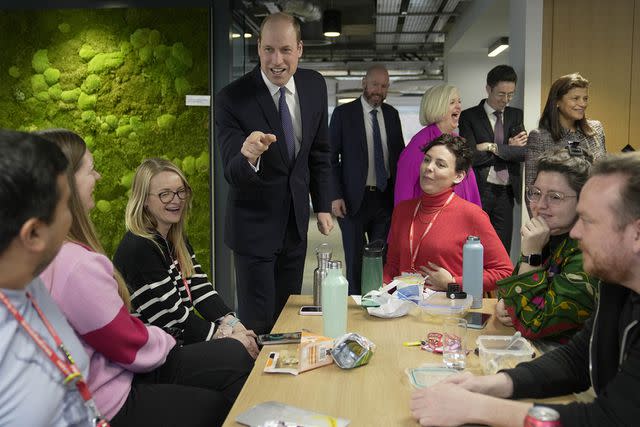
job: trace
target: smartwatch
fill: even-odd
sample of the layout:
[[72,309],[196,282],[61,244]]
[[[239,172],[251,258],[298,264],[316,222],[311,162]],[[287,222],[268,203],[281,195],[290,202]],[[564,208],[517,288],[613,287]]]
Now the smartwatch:
[[530,266],[534,266],[534,267],[542,265],[542,255],[540,254],[533,254],[529,255],[521,255],[520,261],[529,264]]

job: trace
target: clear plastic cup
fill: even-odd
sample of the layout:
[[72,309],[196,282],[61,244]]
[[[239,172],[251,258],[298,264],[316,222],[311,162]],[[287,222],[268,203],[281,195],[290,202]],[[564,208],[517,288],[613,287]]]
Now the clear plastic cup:
[[443,362],[445,366],[449,368],[461,370],[465,368],[466,362],[467,323],[465,319],[448,317],[443,320]]

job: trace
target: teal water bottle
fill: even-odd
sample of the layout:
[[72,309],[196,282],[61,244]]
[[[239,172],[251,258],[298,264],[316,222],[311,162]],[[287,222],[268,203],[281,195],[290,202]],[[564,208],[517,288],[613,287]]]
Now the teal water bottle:
[[385,245],[383,241],[377,240],[365,246],[363,255],[362,264],[361,295],[365,295],[372,290],[377,290],[382,286],[383,274],[383,262],[382,262],[384,247]]
[[463,247],[463,289],[467,294],[473,297],[471,308],[482,308],[483,282],[483,248],[479,237],[469,235]]
[[346,333],[347,323],[347,310],[348,282],[342,273],[342,263],[339,261],[329,261],[327,275],[322,284],[322,289],[321,296],[323,312],[323,335],[334,339]]

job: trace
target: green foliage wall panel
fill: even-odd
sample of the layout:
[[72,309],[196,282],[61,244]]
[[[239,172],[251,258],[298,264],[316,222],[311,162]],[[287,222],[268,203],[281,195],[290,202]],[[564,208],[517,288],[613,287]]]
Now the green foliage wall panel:
[[188,229],[190,240],[205,271],[210,271],[209,109],[204,107],[188,107],[184,105],[185,94],[208,94],[209,61],[208,56],[208,11],[204,9],[106,9],[94,10],[0,11],[0,28],[2,32],[0,62],[0,127],[29,131],[52,127],[67,127],[83,136],[94,155],[96,168],[103,175],[96,188],[97,208],[91,213],[108,255],[112,255],[124,232],[124,211],[134,170],[146,157],[164,157],[175,162],[186,174],[194,193],[194,202]]

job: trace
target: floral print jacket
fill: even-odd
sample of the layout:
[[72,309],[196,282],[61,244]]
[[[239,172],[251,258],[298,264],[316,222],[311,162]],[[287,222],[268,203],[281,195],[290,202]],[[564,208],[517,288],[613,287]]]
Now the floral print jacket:
[[506,308],[514,322],[514,327],[527,338],[532,339],[548,338],[564,344],[573,334],[579,330],[590,315],[595,306],[598,279],[583,271],[583,257],[576,241],[567,236],[561,240],[539,268],[522,274],[515,274],[519,270],[520,262],[515,266],[513,275],[497,282],[499,297],[504,300]]

